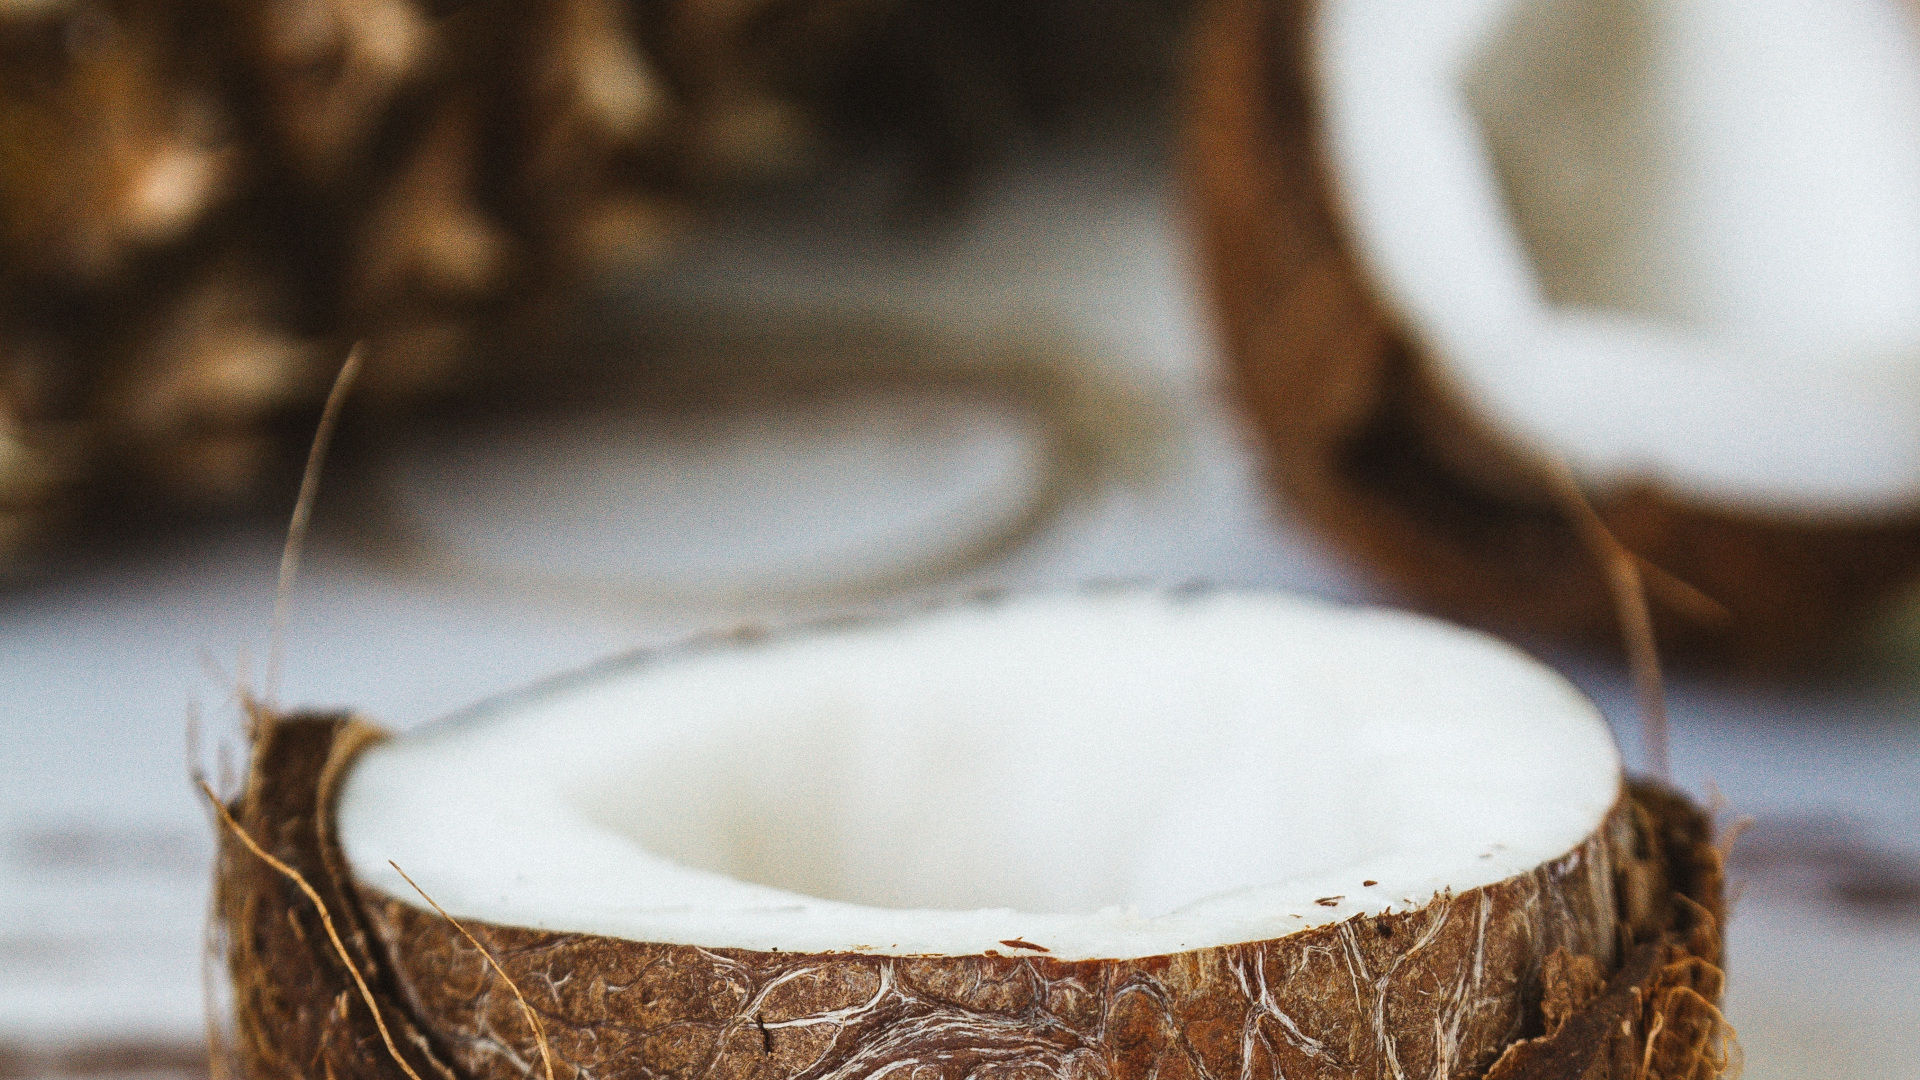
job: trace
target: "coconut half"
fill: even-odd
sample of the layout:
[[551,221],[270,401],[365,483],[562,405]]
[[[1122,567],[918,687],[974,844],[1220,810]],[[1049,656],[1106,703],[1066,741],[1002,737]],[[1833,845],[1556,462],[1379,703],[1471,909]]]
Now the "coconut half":
[[[342,935],[338,950],[303,892],[230,833],[221,862],[220,901],[236,988],[239,1075],[405,1076],[522,1077],[544,1068],[515,989],[540,1019],[556,1075],[616,1077],[1252,1077],[1715,1077],[1728,1049],[1718,1014],[1720,878],[1705,819],[1675,796],[1626,785],[1604,722],[1559,677],[1490,639],[1403,614],[1331,608],[1273,596],[1118,592],[983,603],[896,622],[821,627],[619,662],[393,740],[343,716],[268,720],[234,816],[240,828],[311,881]],[[451,920],[471,930],[513,980],[509,988]],[[395,868],[419,883],[448,914],[430,909]]]
[[1628,546],[1728,606],[1728,625],[1670,625],[1678,642],[1758,665],[1821,654],[1920,565],[1920,47],[1911,9],[1897,0],[1304,0],[1213,0],[1203,37],[1192,114],[1192,158],[1213,283],[1245,394],[1276,450],[1278,476],[1317,521],[1399,581],[1446,610],[1502,625],[1610,637],[1609,599],[1543,475],[1565,464]]

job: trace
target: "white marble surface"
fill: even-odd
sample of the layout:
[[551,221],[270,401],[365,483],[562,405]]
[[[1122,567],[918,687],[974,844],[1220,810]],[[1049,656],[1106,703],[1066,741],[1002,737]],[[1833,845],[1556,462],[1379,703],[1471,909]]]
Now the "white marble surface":
[[[186,718],[198,712],[209,744],[234,746],[236,673],[262,664],[278,539],[264,524],[191,537],[0,597],[0,1078],[54,1070],[18,1054],[98,1041],[192,1042],[202,1030],[201,932],[210,829],[187,784]],[[896,308],[965,339],[1067,342],[1074,380],[1124,389],[1159,433],[1133,443],[1151,466],[1115,472],[1005,559],[906,591],[913,601],[989,586],[1066,586],[1092,578],[1222,582],[1366,599],[1369,589],[1271,509],[1259,489],[1253,457],[1221,398],[1165,184],[1153,169],[1087,160],[1049,166],[985,200],[980,223],[871,250],[872,231],[827,202],[812,226],[743,221],[734,240],[690,261],[680,287],[751,301]],[[988,528],[1030,489],[1038,453],[1033,433],[1003,411],[899,400],[878,405],[887,420],[847,406],[624,429],[604,416],[585,432],[508,431],[490,446],[492,483],[471,474],[472,448],[428,444],[404,471],[415,512],[469,557],[514,565],[560,543],[606,571],[700,590],[770,560],[791,579],[853,556],[904,559],[951,532]],[[1902,686],[1764,692],[1684,681],[1674,689],[1675,761],[1681,783],[1759,821],[1731,943],[1734,1021],[1742,1028],[1751,1079],[1920,1076],[1920,694]],[[402,729],[550,673],[747,616],[788,617],[852,602],[773,600],[752,591],[712,603],[581,595],[372,566],[342,539],[320,539],[290,627],[282,702],[350,706]],[[1632,717],[1624,680],[1602,663],[1560,659],[1619,721]]]

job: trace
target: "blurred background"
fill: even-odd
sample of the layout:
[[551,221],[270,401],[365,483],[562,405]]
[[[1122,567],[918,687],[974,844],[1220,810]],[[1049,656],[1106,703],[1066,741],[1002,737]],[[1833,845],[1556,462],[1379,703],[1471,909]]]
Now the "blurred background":
[[[203,927],[213,833],[186,780],[191,766],[236,767],[240,687],[262,685],[286,518],[319,407],[350,344],[367,350],[318,502],[274,701],[353,709],[399,730],[610,654],[738,625],[919,606],[994,589],[1064,588],[1099,579],[1291,589],[1349,601],[1450,605],[1305,501],[1261,391],[1265,354],[1248,344],[1193,177],[1207,127],[1193,6],[1176,0],[648,0],[559,0],[500,5],[378,0],[0,0],[0,807],[0,1077],[203,1075]],[[1747,828],[1733,853],[1732,1007],[1753,1079],[1920,1076],[1920,633],[1900,563],[1887,588],[1809,651],[1685,651],[1670,681],[1674,780]],[[1589,626],[1467,611],[1517,638],[1599,700],[1633,763],[1647,761],[1626,663]],[[1316,160],[1313,130],[1282,108],[1268,135],[1286,160]]]

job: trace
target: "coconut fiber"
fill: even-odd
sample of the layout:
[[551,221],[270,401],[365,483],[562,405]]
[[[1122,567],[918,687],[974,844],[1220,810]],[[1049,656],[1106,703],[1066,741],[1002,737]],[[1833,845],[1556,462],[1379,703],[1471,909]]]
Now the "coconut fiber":
[[349,0],[0,0],[0,576],[59,557],[63,542],[149,515],[242,508],[288,489],[313,418],[348,345],[364,341],[369,359],[355,407],[388,414],[538,375],[581,291],[659,263],[743,194],[884,158],[911,174],[901,191],[959,188],[978,163],[1083,115],[1133,109],[1169,80],[1184,0]]

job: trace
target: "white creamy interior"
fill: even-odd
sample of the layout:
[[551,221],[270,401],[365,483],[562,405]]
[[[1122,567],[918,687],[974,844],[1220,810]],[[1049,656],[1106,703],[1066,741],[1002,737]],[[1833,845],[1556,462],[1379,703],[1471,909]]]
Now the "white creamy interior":
[[1598,484],[1656,477],[1711,502],[1797,513],[1876,513],[1920,501],[1920,57],[1911,8],[1900,0],[1322,0],[1317,57],[1335,176],[1360,253],[1402,316],[1482,413]]
[[1336,608],[1272,595],[1116,593],[1038,597],[621,663],[414,733],[371,751],[350,776],[339,810],[340,835],[354,872],[396,897],[414,896],[387,864],[394,860],[458,917],[702,946],[921,953],[1017,952],[1016,938],[1062,957],[1135,956],[1273,936],[1497,881],[1569,852],[1591,833],[1618,797],[1621,773],[1609,732],[1591,705],[1553,673],[1489,638],[1402,613]]

